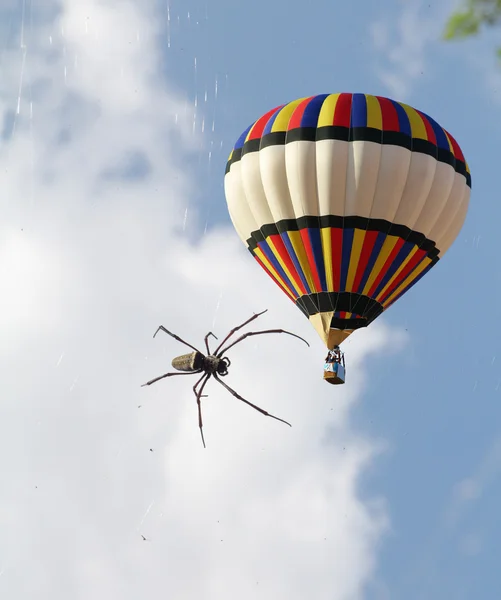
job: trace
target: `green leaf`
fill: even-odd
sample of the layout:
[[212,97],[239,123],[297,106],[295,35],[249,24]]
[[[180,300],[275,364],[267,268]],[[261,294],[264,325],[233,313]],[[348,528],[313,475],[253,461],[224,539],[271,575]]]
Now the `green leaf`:
[[448,40],[465,38],[477,34],[481,24],[481,20],[479,16],[475,14],[474,9],[470,8],[464,11],[459,11],[451,15],[446,25],[444,33],[444,38]]
[[[501,21],[501,0],[463,0],[463,7],[452,14],[446,24],[443,33],[443,39],[450,40],[464,39],[478,34],[482,26],[492,27]],[[501,46],[496,53],[499,60],[501,61]]]

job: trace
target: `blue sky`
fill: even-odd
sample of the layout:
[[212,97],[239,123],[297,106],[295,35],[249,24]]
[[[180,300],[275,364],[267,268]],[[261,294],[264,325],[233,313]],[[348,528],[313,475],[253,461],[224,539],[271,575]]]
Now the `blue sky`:
[[[440,41],[440,32],[454,2],[318,2],[307,5],[259,0],[240,4],[223,0],[49,3],[39,11],[27,0],[1,9],[0,44],[1,183],[0,272],[5,287],[1,298],[0,467],[4,474],[0,497],[0,590],[7,597],[83,598],[136,598],[147,590],[150,598],[227,597],[365,599],[498,599],[501,592],[500,553],[501,394],[498,254],[497,147],[501,129],[501,69],[495,62],[496,31],[457,45]],[[235,140],[249,124],[268,109],[302,96],[341,90],[387,95],[426,112],[452,133],[462,147],[472,172],[472,195],[466,225],[444,259],[378,321],[347,344],[348,382],[343,391],[328,389],[321,380],[322,345],[304,318],[254,264],[231,229],[223,193],[224,164]],[[171,380],[141,391],[139,384],[164,370],[179,347],[151,335],[160,322],[195,342],[214,326],[220,333],[264,307],[270,308],[261,325],[284,326],[309,338],[310,351],[281,338],[253,343],[236,353],[233,385],[248,398],[295,423],[290,432],[248,412],[214,389],[205,409],[207,452],[200,448],[190,384]],[[278,374],[291,368],[298,381],[284,381]]]
[[[371,384],[354,418],[361,427],[390,441],[391,449],[368,479],[367,487],[383,488],[392,508],[393,534],[381,551],[381,578],[387,581],[392,595],[414,597],[437,595],[496,597],[501,587],[489,557],[497,555],[495,526],[481,506],[495,506],[496,476],[489,477],[484,494],[473,502],[464,502],[457,527],[447,528],[445,515],[455,503],[456,485],[464,479],[474,478],[498,443],[500,374],[496,361],[499,332],[496,319],[480,317],[473,290],[490,290],[492,311],[498,305],[499,287],[490,265],[496,255],[497,221],[492,161],[500,132],[498,124],[499,104],[498,72],[493,53],[496,36],[486,35],[480,40],[447,45],[440,40],[441,28],[454,3],[443,3],[438,9],[421,2],[410,8],[401,2],[387,2],[385,8],[370,2],[345,3],[317,2],[311,10],[299,6],[286,9],[282,3],[259,2],[237,7],[232,3],[189,2],[190,19],[181,4],[171,3],[172,24],[171,33],[172,74],[182,88],[199,94],[203,88],[193,86],[193,61],[196,56],[198,81],[205,81],[208,88],[216,77],[223,91],[215,104],[219,136],[224,141],[219,161],[220,173],[229,147],[244,127],[269,108],[296,97],[328,91],[357,91],[386,95],[405,101],[432,115],[458,138],[472,170],[473,192],[468,218],[462,232],[446,259],[384,317],[390,323],[407,327],[412,341],[400,357],[374,359],[370,368]],[[209,213],[216,222],[225,217],[220,178],[214,168],[208,182],[216,187],[209,201],[218,205]]]

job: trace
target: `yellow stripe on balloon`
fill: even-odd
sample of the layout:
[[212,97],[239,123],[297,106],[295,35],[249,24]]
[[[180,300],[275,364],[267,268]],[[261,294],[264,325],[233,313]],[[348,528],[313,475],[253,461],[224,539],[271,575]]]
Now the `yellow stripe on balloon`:
[[298,297],[304,294],[303,293],[295,282],[295,280],[292,274],[283,260],[280,254],[277,250],[270,236],[266,240],[266,241],[273,254],[284,271],[289,279],[296,292]]
[[379,302],[389,288],[400,275],[400,273],[404,270],[408,263],[413,257],[420,247],[415,246],[404,260],[400,266],[381,291],[375,299]]
[[363,295],[367,295],[375,280],[380,273],[386,261],[393,250],[396,244],[400,238],[396,236],[387,236],[380,251],[377,259],[375,263],[362,293]]
[[287,234],[290,240],[304,276],[312,293],[322,290],[317,290],[313,280],[307,256],[300,233],[299,231],[288,231]]
[[291,102],[284,106],[277,114],[270,131],[273,132],[283,132],[287,131],[290,119],[294,111],[299,104],[304,101],[308,97],[305,97]]
[[381,130],[383,129],[382,113],[380,104],[378,100],[375,96],[371,95],[366,95],[367,115],[367,127],[369,127]]
[[427,257],[417,267],[404,281],[385,301],[382,307],[386,308],[391,301],[402,291],[412,283],[422,272],[426,268],[427,268],[432,261],[431,259]]
[[449,145],[450,151],[454,156],[454,149],[452,144],[448,133],[446,132],[448,131],[443,130],[447,139]]
[[340,96],[337,92],[336,94],[332,94],[326,97],[322,105],[318,118],[317,127],[332,126],[337,103]]
[[365,230],[355,229],[351,250],[348,272],[345,289],[346,292],[353,292],[353,286],[357,270],[366,232]]
[[400,103],[402,107],[405,111],[409,120],[410,125],[411,129],[411,136],[414,138],[428,140],[428,136],[426,128],[422,118],[416,110],[408,105]]
[[262,251],[257,247],[254,252],[264,265],[269,272],[277,282],[291,298],[295,301],[296,299],[280,276],[268,260]]
[[331,228],[320,228],[321,235],[322,251],[324,260],[325,272],[327,287],[328,292],[334,292],[334,287],[332,271],[332,253],[331,232]]

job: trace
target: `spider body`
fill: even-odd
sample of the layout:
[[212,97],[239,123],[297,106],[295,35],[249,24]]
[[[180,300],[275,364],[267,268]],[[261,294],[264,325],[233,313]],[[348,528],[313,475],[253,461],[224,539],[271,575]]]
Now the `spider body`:
[[198,351],[176,357],[172,361],[172,365],[177,371],[196,373],[203,371],[207,374],[211,374],[212,375],[216,373],[221,376],[227,375],[229,367],[231,363],[227,357],[220,358],[217,356],[209,354],[208,357]]
[[174,358],[172,361],[172,367],[179,371],[186,372],[198,372],[202,369],[204,356],[201,352],[196,351],[191,353],[182,355]]
[[265,330],[245,333],[236,340],[224,347],[225,344],[234,333],[261,315],[267,310],[256,314],[240,325],[232,329],[212,354],[209,348],[208,338],[212,336],[217,339],[213,333],[209,332],[204,338],[207,354],[205,355],[196,348],[173,333],[169,331],[163,326],[159,326],[153,337],[161,330],[180,342],[191,348],[193,352],[176,357],[172,361],[172,365],[179,373],[166,373],[147,382],[142,386],[148,386],[164,378],[180,375],[202,374],[200,378],[192,388],[197,400],[199,426],[204,447],[205,443],[203,432],[201,405],[202,392],[211,376],[230,392],[235,397],[264,415],[292,426],[288,422],[273,415],[242,397],[233,389],[219,378],[228,375],[228,369],[231,364],[229,358],[223,355],[232,347],[250,336],[272,333],[284,333],[300,339],[309,346],[307,341],[295,334],[282,329]]

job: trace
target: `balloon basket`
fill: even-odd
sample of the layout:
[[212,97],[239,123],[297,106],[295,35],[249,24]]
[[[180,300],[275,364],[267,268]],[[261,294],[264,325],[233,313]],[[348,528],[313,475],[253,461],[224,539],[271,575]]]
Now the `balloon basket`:
[[345,384],[345,367],[339,363],[325,363],[323,377],[326,382],[333,384]]

